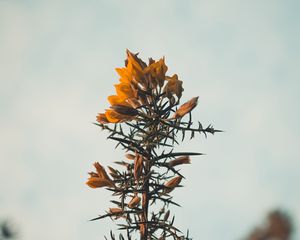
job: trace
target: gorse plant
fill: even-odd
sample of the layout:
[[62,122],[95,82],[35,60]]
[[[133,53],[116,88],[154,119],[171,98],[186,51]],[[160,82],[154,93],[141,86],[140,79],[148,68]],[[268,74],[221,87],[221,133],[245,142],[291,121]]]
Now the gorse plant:
[[[98,115],[96,125],[109,132],[108,138],[117,142],[117,146],[121,146],[126,152],[124,160],[116,163],[124,167],[124,171],[109,167],[109,174],[99,162],[93,163],[96,171],[89,174],[87,185],[92,188],[106,187],[116,198],[110,202],[115,205],[104,214],[91,220],[96,220],[109,217],[114,220],[119,220],[119,229],[127,232],[119,234],[119,239],[136,239],[138,235],[140,240],[165,239],[190,239],[188,235],[184,235],[179,229],[174,226],[174,215],[172,218],[168,208],[170,204],[179,206],[172,198],[170,194],[175,188],[179,187],[184,176],[177,169],[180,164],[190,164],[190,155],[201,155],[201,153],[193,152],[174,152],[174,145],[179,144],[178,137],[183,141],[188,133],[190,138],[194,138],[196,133],[213,134],[220,131],[215,129],[210,125],[204,129],[199,121],[196,126],[193,125],[191,111],[197,106],[198,96],[179,106],[183,90],[182,83],[176,74],[172,76],[166,75],[168,68],[163,57],[158,62],[150,58],[148,65],[139,58],[138,54],[134,54],[127,50],[127,57],[124,68],[116,68],[117,72],[120,76],[120,83],[115,85],[116,94],[108,97],[110,108]],[[110,238],[113,240],[117,237],[111,231]]]

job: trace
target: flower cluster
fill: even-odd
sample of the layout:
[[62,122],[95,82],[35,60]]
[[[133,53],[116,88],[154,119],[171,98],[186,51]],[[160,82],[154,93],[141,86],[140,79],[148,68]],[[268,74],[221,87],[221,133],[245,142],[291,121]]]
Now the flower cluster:
[[118,123],[132,120],[137,118],[139,114],[141,106],[148,106],[152,104],[151,96],[163,90],[163,98],[167,98],[174,102],[176,96],[178,100],[181,98],[183,90],[182,81],[178,79],[177,73],[170,77],[166,75],[168,68],[165,63],[165,59],[161,58],[157,62],[150,57],[148,65],[139,58],[138,59],[138,54],[134,54],[127,50],[127,57],[124,68],[115,68],[120,77],[120,83],[115,85],[116,95],[112,95],[108,97],[108,101],[110,104],[110,108],[106,109],[105,113],[100,113],[97,117],[97,122],[104,124],[109,123]]
[[[110,107],[103,113],[98,114],[96,124],[110,133],[107,138],[118,142],[117,146],[121,146],[126,152],[126,160],[114,162],[126,168],[123,172],[108,166],[108,174],[100,162],[93,163],[97,172],[91,172],[86,184],[92,188],[108,188],[118,200],[111,201],[115,206],[109,209],[105,215],[101,215],[93,220],[109,217],[113,219],[118,219],[126,222],[119,229],[127,231],[128,240],[132,239],[130,235],[135,231],[140,233],[140,240],[157,239],[191,239],[187,236],[183,236],[177,228],[173,226],[173,219],[169,219],[170,211],[164,211],[170,204],[177,205],[169,194],[179,186],[184,177],[179,171],[178,167],[184,164],[190,164],[190,155],[202,155],[196,152],[175,152],[174,144],[179,144],[177,140],[177,134],[181,133],[182,142],[188,132],[192,139],[196,133],[212,134],[217,131],[210,124],[207,128],[203,128],[201,122],[197,128],[193,126],[191,111],[197,106],[198,97],[192,98],[183,104],[179,105],[183,90],[182,83],[177,74],[171,76],[167,74],[167,68],[164,57],[156,61],[151,58],[147,64],[139,58],[138,54],[134,54],[127,50],[127,57],[124,68],[115,68],[120,77],[119,83],[115,85],[116,94],[108,97]],[[151,211],[150,217],[150,208],[153,204],[160,206],[160,210]],[[115,236],[111,233],[111,239],[115,240]],[[114,128],[107,124],[114,123]],[[121,234],[119,239],[125,239]],[[183,118],[188,114],[190,118]]]

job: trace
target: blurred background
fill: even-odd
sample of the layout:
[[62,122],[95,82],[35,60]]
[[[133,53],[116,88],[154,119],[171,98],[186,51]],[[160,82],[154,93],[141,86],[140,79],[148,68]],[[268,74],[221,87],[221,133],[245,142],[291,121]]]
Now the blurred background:
[[300,193],[299,188],[300,148],[300,121],[299,94],[300,90],[299,55],[300,30],[299,1],[295,0],[253,1],[223,0],[201,1],[160,0],[148,1],[82,1],[56,0],[48,1],[26,0],[0,0],[0,156],[0,219],[9,219],[15,226],[19,239],[25,240],[82,239],[102,239],[115,225],[108,220],[92,222],[87,221],[104,212],[109,206],[110,194],[103,189],[95,190],[86,187],[87,172],[92,170],[92,162],[98,161],[105,165],[116,166],[111,162],[123,159],[123,150],[114,148],[114,143],[106,140],[106,134],[94,125],[96,114],[108,107],[107,96],[114,93],[113,85],[119,81],[114,68],[124,66],[125,48],[138,53],[143,59],[165,57],[169,69],[168,74],[177,73],[184,84],[183,101],[199,95],[199,105],[194,111],[194,119],[198,119],[205,125],[211,124],[226,132],[206,138],[202,136],[181,145],[178,149],[203,152],[207,155],[192,158],[192,165],[182,167],[182,173],[188,177],[183,183],[186,187],[174,190],[174,199],[181,203],[182,208],[172,208],[177,226],[184,230],[188,228],[193,239],[226,240],[241,239],[249,235],[254,227],[259,225],[272,209],[282,209],[291,216],[294,226],[292,240],[300,239]]

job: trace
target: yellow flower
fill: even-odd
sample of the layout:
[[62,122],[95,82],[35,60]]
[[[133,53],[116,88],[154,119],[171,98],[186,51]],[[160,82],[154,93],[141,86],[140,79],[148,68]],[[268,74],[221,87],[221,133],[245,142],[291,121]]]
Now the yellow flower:
[[128,50],[126,51],[127,55],[127,58],[125,62],[126,63],[124,68],[117,68],[115,69],[119,75],[120,77],[120,82],[123,83],[129,84],[134,82],[135,84],[139,83],[144,84],[144,77],[143,70],[146,66],[146,65],[142,60],[137,57],[137,54],[133,54]]
[[179,107],[178,109],[174,114],[173,118],[178,118],[182,117],[193,110],[197,105],[198,101],[198,97],[195,97],[193,98]]
[[116,105],[132,106],[130,104],[126,102],[126,98],[125,97],[121,97],[116,95],[110,95],[112,96],[108,96],[108,100],[111,105],[111,106]]
[[168,82],[167,83],[164,89],[168,98],[171,98],[174,93],[178,98],[178,99],[181,98],[183,90],[182,84],[183,82],[179,80],[177,74],[175,74],[171,77],[168,77],[166,78]]
[[137,82],[142,83],[144,82],[140,82],[143,80],[143,68],[147,66],[146,65],[142,60],[137,57],[138,54],[134,54],[127,50],[127,67],[130,72],[131,70],[132,77],[134,78],[131,78]]
[[[168,97],[171,104],[175,104],[175,94],[178,101],[181,97],[183,90],[182,85],[182,81],[179,80],[177,75],[175,74],[171,77],[165,75],[168,69],[165,63],[165,59],[161,58],[157,62],[150,58],[148,65],[139,58],[138,54],[134,54],[128,50],[126,51],[127,57],[124,68],[115,68],[120,77],[120,83],[113,85],[115,86],[116,94],[107,97],[110,104],[110,109],[107,109],[105,113],[100,113],[97,117],[97,121],[102,124],[113,123],[119,123],[136,119],[139,113],[145,109],[142,107],[153,107],[153,101],[156,101],[155,95],[160,94],[160,88],[164,87],[163,91],[166,95],[163,94],[162,98]],[[180,113],[175,116],[180,117]],[[151,97],[152,93],[154,97]]]
[[139,112],[135,109],[134,108],[121,105],[115,105],[111,106],[111,108],[112,109],[118,113],[123,115],[135,117],[138,113]]
[[119,98],[125,98],[123,99],[132,98],[136,97],[136,91],[133,90],[135,89],[133,89],[131,84],[123,83],[118,83],[120,84],[115,84],[116,91]]
[[124,115],[117,112],[112,109],[107,109],[105,113],[105,115],[107,119],[110,123],[117,123],[126,121],[131,120],[135,117],[132,116]]
[[128,50],[125,52],[127,53],[126,66],[123,68],[117,68],[115,69],[119,75],[120,77],[120,82],[128,84],[133,82],[138,83],[143,77],[143,69],[146,65],[142,60],[137,57],[137,54],[133,54]]
[[115,69],[119,75],[120,77],[120,79],[119,79],[121,83],[123,83],[130,84],[128,83],[132,82],[133,76],[132,77],[132,72],[126,67],[124,68],[117,68]]

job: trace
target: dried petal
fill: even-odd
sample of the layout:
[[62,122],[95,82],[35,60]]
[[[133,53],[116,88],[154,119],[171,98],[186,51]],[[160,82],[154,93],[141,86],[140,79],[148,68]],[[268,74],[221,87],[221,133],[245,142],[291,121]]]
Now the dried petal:
[[141,104],[138,99],[134,98],[129,98],[126,100],[131,107],[136,108],[140,107],[141,105]]
[[174,94],[179,98],[181,98],[183,90],[182,84],[183,82],[179,80],[177,74],[175,74],[171,77],[166,77],[166,78],[168,82],[165,87],[164,90],[165,91],[168,98],[169,98]]
[[175,118],[179,118],[182,117],[193,110],[197,105],[198,101],[198,97],[195,97],[193,98],[179,107],[177,111],[175,113],[173,117]]
[[182,179],[182,177],[181,176],[177,176],[173,178],[164,184],[166,188],[165,190],[164,188],[164,193],[168,193],[172,191],[174,188],[178,186]]
[[125,154],[126,158],[130,160],[134,160],[136,156],[132,154],[126,154],[126,156]]
[[190,164],[190,157],[188,156],[182,156],[177,158],[173,160],[172,160],[167,164],[172,167],[183,164]]
[[113,182],[103,178],[94,177],[90,177],[86,183],[89,187],[93,188],[110,187],[114,187],[114,186]]
[[96,118],[96,121],[102,124],[106,124],[110,122],[108,120],[105,115],[106,114],[101,113],[100,112]]
[[110,180],[104,168],[99,162],[95,162],[94,164],[94,168],[95,167],[97,172],[99,176],[99,178],[103,178],[109,180]]
[[135,159],[134,162],[134,177],[137,181],[139,179],[142,173],[143,167],[143,159],[142,155],[138,154],[137,154]]
[[135,207],[140,203],[141,199],[141,198],[136,195],[137,196],[134,196],[128,204],[129,209],[130,208],[134,208]]
[[166,78],[165,74],[166,74],[168,68],[165,64],[164,60],[166,59],[162,58],[160,60],[155,62],[153,59],[149,59],[149,66],[143,70],[145,74],[149,73],[151,77],[153,86],[156,87],[158,84],[161,88],[164,84],[165,78]]
[[109,212],[113,214],[119,214],[123,212],[124,211],[120,208],[109,208]]
[[130,166],[130,164],[126,162],[122,161],[120,162],[119,161],[115,162],[115,163],[123,166],[127,168],[131,167]]
[[109,166],[108,167],[110,171],[110,173],[118,174],[118,171],[115,169]]
[[109,173],[112,178],[115,179],[120,179],[121,177],[118,171],[115,169],[109,166],[108,167],[110,171]]
[[93,172],[89,172],[88,174],[92,177],[99,177],[99,175],[97,173]]

